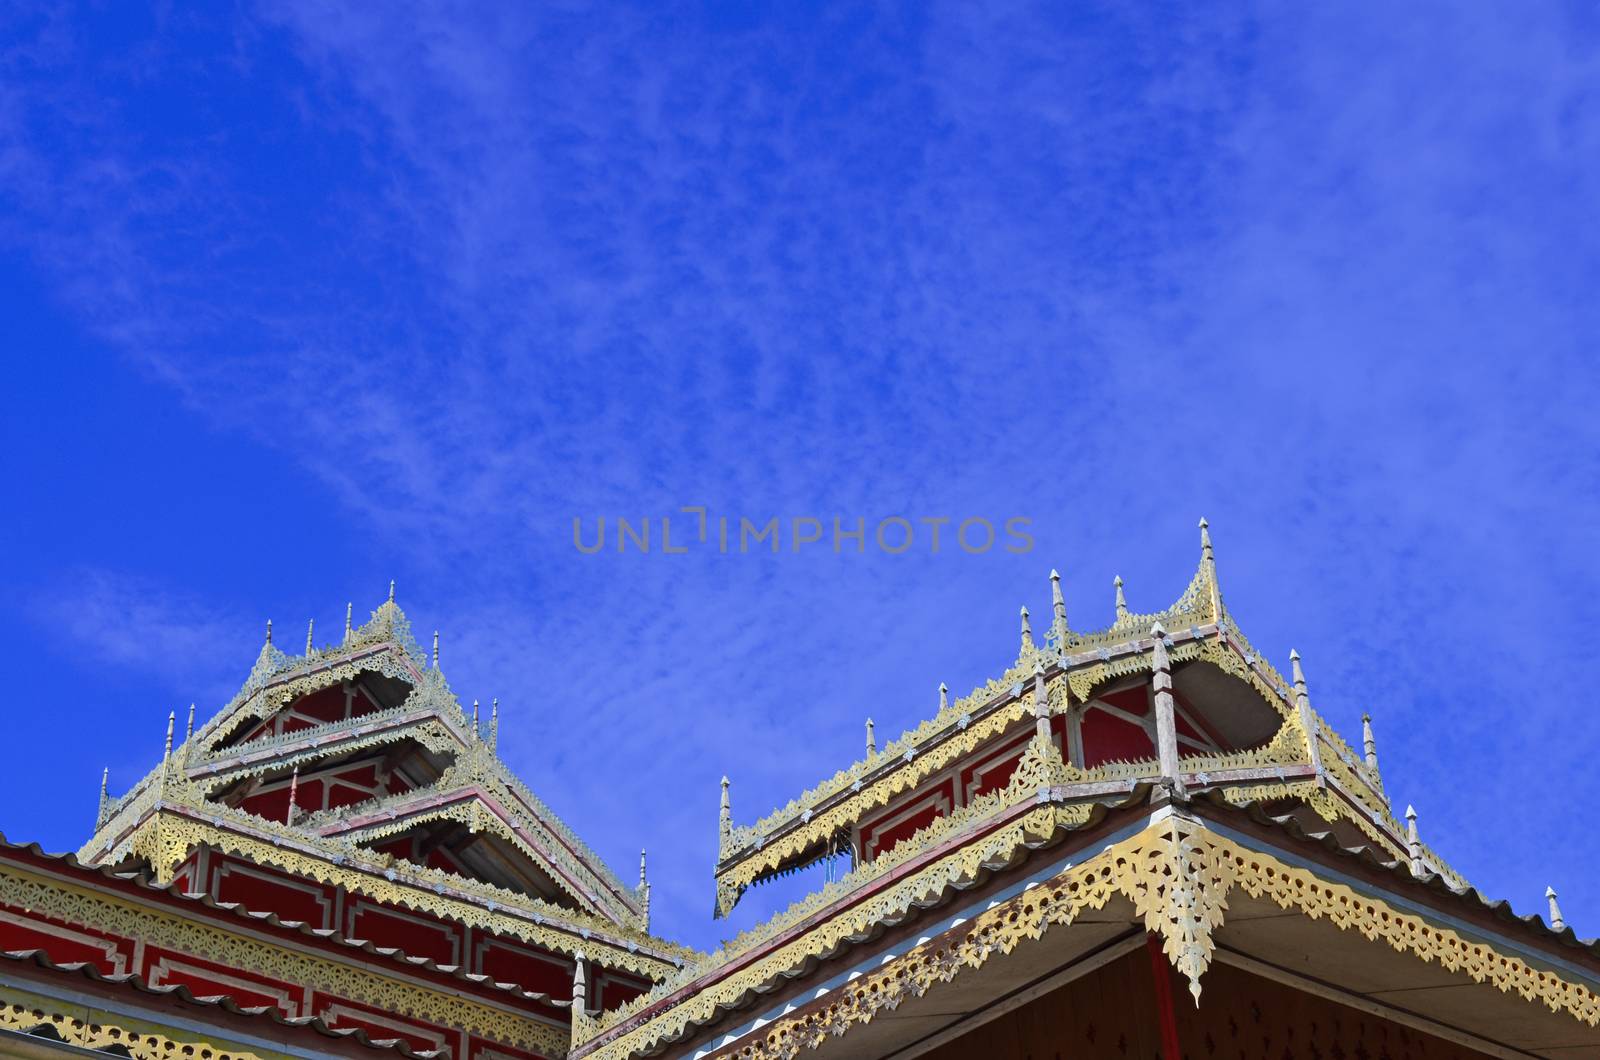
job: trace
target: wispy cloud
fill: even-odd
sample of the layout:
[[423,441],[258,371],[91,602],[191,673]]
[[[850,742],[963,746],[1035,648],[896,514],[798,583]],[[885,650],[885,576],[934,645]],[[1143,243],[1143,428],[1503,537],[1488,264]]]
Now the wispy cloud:
[[[331,492],[345,528],[324,554],[263,557],[300,599],[377,554],[397,573],[419,624],[445,626],[448,672],[462,693],[506,700],[508,754],[609,857],[624,865],[650,832],[660,925],[702,942],[717,776],[731,772],[742,819],[780,803],[856,754],[862,718],[909,727],[929,712],[939,680],[963,690],[996,672],[1013,646],[1016,604],[1043,596],[1047,568],[1062,566],[1082,625],[1110,613],[1109,577],[1123,573],[1139,607],[1163,604],[1188,576],[1196,515],[1214,520],[1229,598],[1264,651],[1305,653],[1320,705],[1344,725],[1374,708],[1392,783],[1491,891],[1538,894],[1523,864],[1565,825],[1518,822],[1508,791],[1537,753],[1578,792],[1600,793],[1584,758],[1600,731],[1565,706],[1581,695],[1564,633],[1592,625],[1600,486],[1589,336],[1594,334],[1596,85],[1595,26],[1488,9],[1370,22],[1351,12],[1144,15],[1115,9],[830,11],[729,23],[689,12],[424,9],[402,17],[284,2],[218,20],[176,15],[109,44],[70,19],[24,22],[0,58],[4,238],[32,258],[73,312],[186,402],[205,429],[245,435],[305,475],[304,496],[272,496],[244,517],[286,526]],[[1031,515],[1039,545],[1030,556],[583,557],[569,546],[572,516],[661,516],[689,503],[752,516]],[[81,572],[66,580],[95,606],[50,618],[111,665],[187,667],[220,646],[198,601]],[[123,638],[117,617],[142,606],[137,641]],[[1570,916],[1600,903],[1572,880]],[[1525,837],[1527,858],[1501,858],[1507,836]]]
[[35,612],[40,626],[55,630],[73,650],[83,652],[97,665],[153,676],[177,693],[215,702],[225,700],[242,680],[250,661],[241,657],[249,642],[241,635],[244,625],[236,616],[219,612],[214,603],[149,578],[106,570],[82,569],[66,574],[35,594]]

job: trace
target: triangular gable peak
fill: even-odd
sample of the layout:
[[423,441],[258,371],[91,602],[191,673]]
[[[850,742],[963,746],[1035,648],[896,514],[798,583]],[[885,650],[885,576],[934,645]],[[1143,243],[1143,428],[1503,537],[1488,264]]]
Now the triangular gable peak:
[[242,689],[209,721],[173,748],[172,721],[162,763],[121,799],[103,798],[95,835],[79,852],[86,861],[115,864],[143,855],[159,876],[174,869],[188,851],[173,844],[148,857],[155,816],[177,813],[197,821],[221,847],[224,831],[234,847],[266,851],[262,857],[288,861],[274,850],[301,850],[336,866],[367,865],[390,881],[418,880],[419,889],[479,893],[489,909],[525,907],[535,921],[568,922],[589,938],[594,929],[642,933],[648,927],[648,888],[627,886],[501,762],[496,752],[498,717],[479,719],[476,702],[469,716],[439,670],[437,636],[431,658],[419,646],[392,594],[360,628],[347,623],[341,640],[318,649],[309,630],[305,655],[291,657],[274,644],[271,631]]
[[1176,603],[1156,613],[1132,613],[1118,579],[1114,624],[1095,633],[1072,630],[1058,573],[1051,571],[1052,609],[1042,634],[1036,638],[1029,610],[1022,608],[1018,658],[1004,674],[954,702],[941,685],[937,715],[880,749],[869,724],[867,756],[753,825],[734,826],[727,780],[721,813],[716,912],[724,916],[747,887],[829,857],[847,858],[856,869],[948,840],[985,819],[1008,791],[1036,742],[1056,761],[1063,799],[1093,800],[1151,781],[1164,784],[1178,796],[1211,789],[1239,802],[1269,799],[1356,842],[1372,843],[1398,857],[1421,860],[1453,880],[1455,875],[1397,821],[1385,798],[1369,731],[1365,756],[1359,756],[1314,712],[1297,655],[1288,681],[1251,646],[1223,604],[1209,527],[1201,520],[1201,562]]

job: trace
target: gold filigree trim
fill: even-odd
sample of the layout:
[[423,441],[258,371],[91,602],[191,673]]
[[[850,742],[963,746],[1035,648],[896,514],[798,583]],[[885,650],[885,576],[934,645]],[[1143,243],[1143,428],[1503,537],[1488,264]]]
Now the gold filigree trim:
[[[1383,901],[1218,836],[1199,823],[1175,815],[1036,886],[837,988],[821,1005],[773,1020],[716,1056],[746,1060],[791,1060],[956,976],[1074,919],[1120,894],[1130,899],[1143,926],[1161,939],[1163,950],[1196,992],[1213,953],[1213,936],[1225,919],[1228,893],[1234,888],[1314,919],[1321,919],[1409,954],[1595,1026],[1600,1024],[1600,996],[1586,986]],[[733,1007],[761,982],[757,976],[743,970],[720,985],[716,1004],[696,1004],[697,997],[620,1037],[582,1054],[586,1060],[624,1060],[716,1017],[718,1007]],[[821,940],[810,948],[814,958],[829,955],[833,946]],[[674,1015],[689,1005],[695,1008],[691,1020]]]
[[706,959],[599,1019],[583,1018],[576,1041],[588,1041],[719,968],[746,956],[801,923],[838,904],[840,900],[969,829],[1014,807],[1033,801],[1038,807],[969,845],[956,850],[809,932],[804,938],[775,950],[728,982],[700,989],[682,1005],[666,1010],[685,1027],[698,1013],[728,1006],[754,984],[782,974],[810,958],[825,953],[878,924],[903,917],[915,905],[957,883],[975,879],[984,868],[1009,863],[1023,847],[1041,845],[1061,830],[1080,827],[1090,821],[1095,807],[1087,803],[1062,805],[1041,801],[1070,769],[1051,742],[1035,737],[1006,788],[983,796],[949,817],[937,819],[884,854],[761,925],[738,936]]
[[[114,1022],[97,1022],[90,1018],[95,1013],[83,1007],[5,987],[0,989],[0,1028],[23,1034],[40,1035],[41,1045],[61,1043],[93,1051],[126,1050],[125,1055],[142,1060],[286,1060],[291,1054],[277,1052],[257,1053],[226,1044],[217,1044],[219,1040],[174,1036],[181,1032],[156,1023],[120,1016]],[[54,1038],[42,1035],[41,1031],[50,1031]]]
[[[541,913],[516,915],[502,910],[523,910],[529,901],[521,894],[432,869],[408,868],[408,874],[437,878],[437,890],[427,890],[412,883],[388,878],[386,869],[375,856],[365,871],[290,848],[210,826],[192,819],[162,812],[145,823],[126,845],[129,854],[149,861],[159,880],[166,882],[191,851],[203,845],[315,881],[338,886],[385,903],[419,911],[496,934],[514,937],[570,957],[585,954],[603,966],[630,971],[654,981],[678,971],[676,963],[642,952],[612,925],[597,923],[595,928],[559,930],[545,924]],[[679,949],[647,935],[646,940],[653,948]],[[446,886],[469,894],[467,900],[443,893]],[[576,919],[570,910],[561,910],[560,925]],[[349,861],[363,863],[352,846]]]
[[559,1053],[568,1045],[565,1029],[487,1004],[453,991],[437,990],[382,975],[375,964],[365,967],[331,961],[253,937],[243,936],[206,923],[36,876],[7,870],[0,873],[0,902],[38,914],[231,966],[241,967],[280,981],[308,985],[348,999],[421,1020],[459,1028],[519,1047]]

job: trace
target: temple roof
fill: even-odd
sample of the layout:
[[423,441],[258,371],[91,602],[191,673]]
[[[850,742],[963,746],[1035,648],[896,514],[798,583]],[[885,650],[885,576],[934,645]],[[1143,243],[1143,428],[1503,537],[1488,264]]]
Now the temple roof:
[[[455,919],[476,919],[487,909],[510,933],[570,955],[586,950],[606,964],[659,979],[695,952],[648,934],[648,885],[628,886],[498,757],[498,711],[485,725],[456,698],[438,665],[437,634],[431,659],[418,644],[392,593],[359,628],[348,622],[339,642],[316,648],[309,630],[305,654],[290,656],[273,643],[271,630],[241,689],[207,721],[173,746],[175,719],[169,718],[166,750],[156,767],[119,799],[104,796],[95,834],[78,852],[84,862],[118,865],[132,858],[148,861],[158,880],[168,879],[183,851],[198,843]],[[402,754],[417,774],[406,790],[380,790],[358,802],[307,812],[291,807],[301,775],[339,763],[377,759],[380,769]],[[448,870],[375,848],[411,829],[447,829],[488,843],[484,875],[465,862]],[[360,686],[361,712],[279,720],[307,697]],[[264,786],[284,789],[289,819],[272,819],[250,810],[240,799]],[[530,882],[508,890],[512,878]]]
[[[417,1051],[403,1039],[377,1039],[358,1027],[333,1028],[318,1016],[286,1017],[276,1006],[242,1006],[226,995],[197,996],[184,984],[154,986],[137,974],[106,974],[87,962],[56,963],[42,950],[0,952],[0,961],[11,963],[13,973],[22,966],[68,978],[77,978],[162,1001],[176,1002],[185,1007],[210,1010],[207,1014],[223,1013],[235,1017],[244,1017],[247,1023],[262,1022],[307,1038],[325,1050],[333,1043],[355,1045],[362,1051],[426,1060],[441,1055],[437,1050]],[[71,1011],[56,1012],[41,1007],[31,1027],[26,1019],[20,1021],[18,1033],[51,1042],[68,1041],[59,1028],[81,1025],[82,1019],[76,1018],[78,1006],[60,1006]]]
[[[1059,791],[1037,788],[1038,772],[1014,780],[1007,797],[939,842],[918,843],[883,867],[872,863],[737,939],[624,1007],[583,1025],[573,1056],[608,1060],[653,1055],[666,1048],[706,1050],[755,1041],[776,1053],[802,1042],[831,1055],[884,1055],[993,1000],[981,991],[1004,992],[1058,963],[1154,932],[1196,994],[1217,945],[1231,945],[1231,953],[1310,959],[1296,948],[1306,930],[1341,952],[1338,961],[1386,967],[1385,976],[1418,979],[1423,960],[1434,997],[1412,999],[1413,1009],[1492,1036],[1497,1006],[1532,997],[1544,1003],[1525,1007],[1544,1041],[1600,1043],[1600,942],[1548,924],[1370,844],[1348,845],[1329,828],[1308,828],[1302,814],[1279,811],[1279,800],[1240,802],[1217,790],[1179,800],[1154,782],[1087,805],[1061,803]],[[986,980],[975,969],[1048,930],[1051,943]],[[1322,926],[1284,930],[1284,909]],[[874,1037],[823,1046],[871,1022]],[[977,997],[940,992],[950,982],[971,981]],[[1460,1019],[1458,994],[1486,1015]],[[897,1018],[872,1024],[874,1014],[893,1009]]]
[[[1251,646],[1223,602],[1209,526],[1200,520],[1201,556],[1190,583],[1170,607],[1150,614],[1129,611],[1119,578],[1116,585],[1117,619],[1107,628],[1086,633],[1070,628],[1059,574],[1051,571],[1052,615],[1042,641],[1034,639],[1028,609],[1023,608],[1018,656],[1001,675],[952,702],[941,685],[939,710],[933,717],[880,749],[869,745],[868,755],[750,825],[734,825],[726,780],[720,826],[716,912],[725,914],[747,886],[793,871],[830,853],[864,817],[1005,734],[1018,731],[1033,716],[1059,715],[1117,685],[1149,674],[1158,648],[1175,674],[1188,667],[1188,680],[1210,695],[1265,705],[1276,731],[1261,743],[1243,749],[1183,757],[1182,764],[1189,786],[1228,788],[1241,800],[1262,797],[1268,785],[1279,785],[1281,795],[1303,799],[1329,821],[1341,821],[1394,856],[1407,856],[1414,842],[1427,865],[1458,883],[1464,882],[1396,818],[1385,795],[1375,755],[1358,756],[1313,708],[1298,655],[1291,652],[1292,679],[1288,680]],[[1102,762],[1091,768],[1068,767],[1069,780],[1087,800],[1157,777],[1160,763],[1152,759]]]

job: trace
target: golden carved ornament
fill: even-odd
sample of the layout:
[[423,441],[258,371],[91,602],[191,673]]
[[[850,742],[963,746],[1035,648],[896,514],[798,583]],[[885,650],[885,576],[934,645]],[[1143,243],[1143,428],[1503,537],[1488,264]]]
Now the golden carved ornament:
[[957,883],[976,879],[985,868],[1008,864],[1022,848],[1039,846],[1062,830],[1082,826],[1090,820],[1095,807],[1088,803],[1062,805],[1039,801],[1070,769],[1051,742],[1035,737],[1005,789],[983,795],[950,816],[939,818],[878,857],[751,931],[742,934],[711,955],[626,1004],[582,1025],[578,1042],[592,1039],[717,968],[752,952],[795,925],[826,910],[841,899],[999,813],[1030,802],[1038,807],[972,844],[956,850],[821,925],[801,939],[780,948],[730,979],[701,990],[662,1016],[679,1029],[719,1006],[730,1007],[745,993],[813,957],[824,954],[880,923],[900,919],[919,902]]
[[[159,882],[169,882],[177,868],[193,849],[203,845],[264,865],[273,866],[303,878],[337,886],[384,903],[420,911],[496,934],[517,938],[567,956],[585,953],[605,967],[629,971],[655,982],[677,971],[677,963],[637,950],[642,943],[677,954],[682,948],[645,935],[634,941],[631,932],[575,911],[559,910],[565,931],[546,925],[540,913],[516,915],[502,910],[523,910],[529,902],[522,894],[425,867],[407,866],[408,876],[436,881],[438,892],[414,883],[388,879],[375,855],[368,870],[331,862],[326,858],[210,826],[198,820],[160,813],[145,823],[125,845],[129,854],[149,859]],[[466,900],[442,893],[445,885],[471,896]],[[352,846],[350,861],[362,862]],[[567,925],[574,923],[593,924],[580,928]]]
[[518,1047],[559,1054],[568,1045],[565,1030],[522,1013],[492,1005],[444,988],[433,988],[380,974],[382,966],[361,955],[362,964],[337,962],[153,907],[133,904],[116,897],[74,888],[55,880],[7,870],[0,873],[0,903],[76,925],[105,931],[229,966],[240,967],[283,982],[300,984],[412,1018],[461,1029]]
[[[1600,1025],[1600,996],[1588,988],[1395,906],[1259,851],[1244,848],[1183,817],[1171,816],[1003,903],[976,914],[971,920],[836,988],[819,1006],[775,1019],[715,1056],[748,1060],[788,1060],[943,984],[1057,925],[1070,923],[1085,910],[1102,908],[1114,894],[1130,898],[1146,928],[1161,937],[1163,950],[1197,993],[1212,952],[1212,935],[1225,920],[1228,892],[1236,887],[1253,897],[1269,899],[1284,909],[1333,924],[1501,990],[1565,1013],[1591,1026]],[[623,1060],[716,1015],[715,1005],[701,1005],[691,1021],[675,1017],[673,1008],[633,1031],[584,1054],[586,1060]],[[742,971],[719,986],[719,996],[733,1004],[754,989],[759,978]],[[817,958],[832,953],[832,946],[821,940],[810,949]]]
[[119,1016],[117,1023],[94,1022],[83,1018],[89,1013],[82,1007],[4,987],[0,989],[0,1028],[24,1034],[36,1034],[42,1029],[50,1030],[61,1043],[92,1051],[126,1050],[125,1054],[139,1060],[276,1060],[289,1054],[276,1052],[264,1054],[217,1044],[205,1039],[174,1037],[181,1032],[158,1024]]

